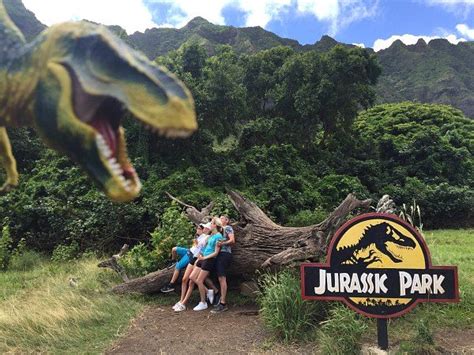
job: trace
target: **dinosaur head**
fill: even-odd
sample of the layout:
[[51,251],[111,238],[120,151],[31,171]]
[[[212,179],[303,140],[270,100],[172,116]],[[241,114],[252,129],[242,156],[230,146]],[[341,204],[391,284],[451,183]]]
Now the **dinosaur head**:
[[380,231],[379,237],[384,236],[381,239],[383,245],[379,249],[383,252],[393,261],[397,263],[401,262],[402,260],[395,256],[387,247],[387,243],[393,243],[398,247],[414,249],[416,246],[415,242],[409,237],[403,234],[398,230],[389,224],[384,222],[375,227]]
[[163,68],[156,66],[140,54],[130,48],[102,27],[83,22],[79,23],[68,23],[52,27],[45,32],[39,41],[40,50],[35,59],[48,68],[42,75],[37,90],[34,117],[35,124],[39,132],[52,147],[63,152],[81,165],[113,201],[129,201],[138,195],[141,185],[138,177],[128,158],[124,132],[121,123],[125,116],[131,116],[148,128],[167,137],[187,137],[197,128],[194,104],[190,93],[178,79]]

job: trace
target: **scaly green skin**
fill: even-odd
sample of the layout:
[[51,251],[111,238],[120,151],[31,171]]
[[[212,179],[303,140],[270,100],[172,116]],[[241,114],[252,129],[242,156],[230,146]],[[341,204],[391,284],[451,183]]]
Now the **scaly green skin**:
[[197,127],[194,104],[190,93],[178,79],[164,69],[157,66],[127,46],[103,27],[84,22],[60,24],[47,29],[32,43],[26,44],[22,35],[9,18],[0,0],[0,158],[7,174],[7,179],[0,192],[5,192],[18,185],[18,173],[5,126],[33,126],[49,146],[65,154],[80,164],[113,201],[129,201],[138,195],[141,184],[127,157],[124,133],[119,121],[126,111],[153,130],[170,137],[190,135]]

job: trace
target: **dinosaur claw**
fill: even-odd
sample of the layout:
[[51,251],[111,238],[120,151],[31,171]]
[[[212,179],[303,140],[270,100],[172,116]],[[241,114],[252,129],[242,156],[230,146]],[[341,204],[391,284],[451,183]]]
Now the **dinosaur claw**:
[[3,195],[11,191],[12,190],[17,186],[9,183],[4,183],[2,187],[0,187],[0,195]]

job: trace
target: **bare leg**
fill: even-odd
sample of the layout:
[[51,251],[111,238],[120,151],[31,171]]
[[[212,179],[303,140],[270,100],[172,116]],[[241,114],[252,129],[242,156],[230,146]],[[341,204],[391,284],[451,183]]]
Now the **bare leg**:
[[216,295],[218,291],[219,291],[217,287],[214,284],[211,278],[209,277],[208,276],[205,280],[205,283],[210,289],[211,287]]
[[181,295],[180,302],[183,303],[187,292],[188,286],[189,277],[191,273],[194,268],[194,266],[190,264],[188,264],[182,279],[181,288]]
[[190,279],[187,291],[185,296],[181,303],[184,304],[186,304],[191,296],[193,290],[195,285],[195,280],[197,280],[197,278],[201,270],[199,267],[195,266],[192,271],[190,275]]
[[175,284],[179,276],[180,272],[181,271],[175,268],[170,282],[171,284]]
[[209,271],[203,270],[201,270],[197,278],[196,283],[199,289],[200,297],[201,302],[206,302],[206,296],[207,290],[205,286],[204,285],[204,281],[207,277],[209,275]]
[[219,276],[218,278],[220,286],[221,291],[221,295],[220,302],[224,304],[226,304],[227,285],[226,276]]

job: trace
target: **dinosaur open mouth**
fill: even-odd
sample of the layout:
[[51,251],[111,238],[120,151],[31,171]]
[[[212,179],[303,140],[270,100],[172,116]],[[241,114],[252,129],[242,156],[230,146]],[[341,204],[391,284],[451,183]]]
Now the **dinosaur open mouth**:
[[73,83],[72,87],[73,91],[73,105],[76,116],[83,122],[96,130],[96,145],[101,156],[101,160],[105,162],[106,167],[116,184],[129,193],[134,193],[141,188],[140,182],[135,170],[129,160],[127,154],[124,133],[121,123],[128,111],[120,101],[110,96],[96,95],[91,95],[84,90],[73,71],[69,70]]

